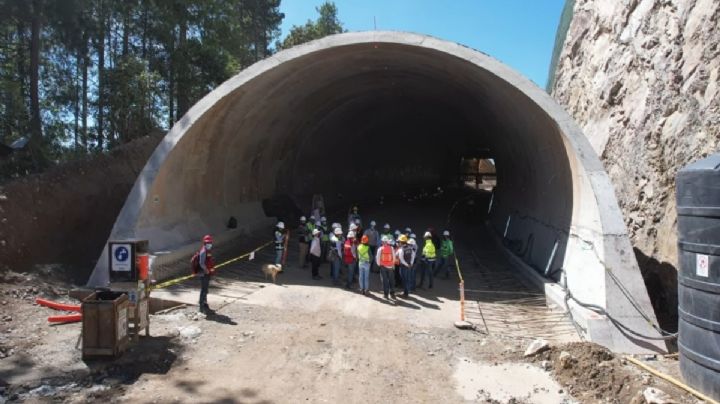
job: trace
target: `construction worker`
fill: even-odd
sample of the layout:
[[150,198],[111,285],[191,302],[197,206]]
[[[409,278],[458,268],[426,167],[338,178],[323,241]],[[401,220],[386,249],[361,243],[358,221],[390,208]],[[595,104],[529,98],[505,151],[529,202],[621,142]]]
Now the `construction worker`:
[[445,279],[449,279],[449,264],[452,256],[454,252],[454,247],[453,242],[450,237],[450,233],[447,229],[443,233],[443,238],[441,242],[440,253],[437,262],[435,273],[436,277],[440,271],[444,269],[445,273]]
[[285,242],[285,227],[284,222],[281,221],[277,223],[276,228],[274,235],[274,239],[275,249],[276,254],[275,265],[282,265],[282,259],[284,254]]
[[408,238],[408,246],[412,249],[413,253],[413,262],[410,268],[408,277],[410,282],[409,283],[409,292],[414,292],[416,288],[416,284],[417,276],[416,277],[418,263],[417,259],[417,254],[418,248],[417,243],[415,238]]
[[436,250],[435,246],[432,241],[432,235],[429,231],[424,234],[424,246],[422,252],[422,267],[421,278],[420,283],[418,287],[423,289],[424,281],[427,274],[429,282],[429,289],[433,289],[433,273],[436,260]]
[[367,235],[363,235],[361,239],[361,244],[357,246],[357,250],[359,273],[359,287],[363,295],[367,295],[369,291],[369,284],[370,262],[372,261],[369,244],[369,239]]
[[299,255],[299,268],[306,268],[309,248],[309,244],[311,236],[308,231],[307,224],[307,220],[305,216],[301,216],[300,221],[297,232],[298,242],[299,247],[298,251]]
[[322,261],[321,256],[322,254],[320,237],[321,231],[317,228],[313,230],[312,239],[309,251],[310,258],[312,271],[312,280],[319,280],[323,278],[319,274],[319,267]]
[[399,240],[402,234],[400,230],[396,230],[394,234],[394,241],[395,241],[393,245],[395,252],[396,263],[395,268],[396,269],[394,274],[395,276],[395,285],[401,286],[403,282],[401,275],[400,266],[400,262],[397,257],[397,253],[401,247]]
[[330,239],[331,244],[329,249],[328,256],[328,260],[330,261],[331,271],[331,276],[334,285],[339,285],[340,281],[339,280],[341,264],[342,251],[344,243],[342,235],[342,229],[338,227],[334,229],[334,232]]
[[201,282],[201,287],[199,299],[199,312],[206,314],[212,314],[213,312],[209,307],[207,303],[207,297],[209,286],[210,278],[214,273],[214,261],[211,252],[213,245],[213,238],[209,235],[203,236],[202,246],[198,253],[198,263],[200,268],[199,275]]
[[316,228],[315,224],[317,220],[316,217],[317,216],[311,215],[307,223],[307,233],[310,238],[312,234],[312,231]]
[[358,220],[362,221],[361,220],[361,215],[357,212],[359,211],[357,206],[353,206],[351,209],[350,213],[348,215],[348,224],[354,223]]
[[[368,245],[370,250],[370,254],[373,258],[377,250],[378,244],[380,237],[379,233],[376,229],[376,222],[371,220],[369,228],[365,230],[364,235],[368,237]],[[375,265],[374,260],[371,260],[371,264],[370,267],[372,272]]]
[[404,234],[399,237],[400,247],[397,251],[397,257],[400,263],[400,269],[404,292],[403,293],[403,297],[407,297],[411,289],[411,282],[414,283],[414,279],[411,279],[411,269],[413,266],[415,259],[415,251],[408,243],[408,237]]
[[394,236],[393,235],[391,231],[391,226],[387,223],[385,223],[383,227],[383,230],[381,234],[381,237],[386,237],[389,239],[390,239]]
[[355,230],[355,231],[358,236],[358,242],[361,237],[360,237],[363,233],[362,223],[360,219],[356,219],[354,223],[356,227]]
[[346,288],[349,289],[351,288],[353,282],[357,264],[357,246],[355,242],[356,233],[352,230],[348,232],[347,237],[343,245],[343,262],[347,270],[347,279]]
[[321,258],[322,262],[327,260],[327,254],[329,243],[329,238],[330,234],[327,222],[327,218],[323,216],[320,222],[321,223],[320,228],[321,234],[320,236],[322,253]]
[[384,297],[387,299],[389,293],[394,299],[394,274],[395,258],[393,249],[390,244],[390,240],[386,235],[381,238],[382,245],[378,250],[375,257],[377,265],[380,269],[380,273],[382,281]]

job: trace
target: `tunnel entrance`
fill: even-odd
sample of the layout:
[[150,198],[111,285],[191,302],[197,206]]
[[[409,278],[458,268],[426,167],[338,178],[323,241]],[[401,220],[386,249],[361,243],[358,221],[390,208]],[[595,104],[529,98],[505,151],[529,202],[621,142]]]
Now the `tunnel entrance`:
[[[284,194],[296,200],[310,200],[313,194],[324,194],[327,209],[374,197],[457,182],[459,161],[486,149],[496,165],[492,205],[486,224],[493,234],[515,243],[508,248],[518,260],[515,265],[538,274],[538,285],[546,288],[561,276],[575,297],[648,325],[619,298],[622,289],[608,281],[607,268],[630,289],[641,306],[651,310],[609,179],[587,140],[569,116],[541,89],[489,56],[463,46],[422,35],[393,32],[365,32],[336,35],[283,51],[246,69],[203,98],[166,135],[139,176],[113,228],[111,239],[138,238],[150,240],[151,248],[182,257],[192,252],[203,233],[217,234],[216,245],[253,232],[268,232],[274,221],[263,213],[262,200]],[[107,284],[107,257],[103,253],[88,284]],[[230,216],[237,218],[237,228],[228,230],[226,225]],[[607,343],[623,345],[628,339],[622,336]]]

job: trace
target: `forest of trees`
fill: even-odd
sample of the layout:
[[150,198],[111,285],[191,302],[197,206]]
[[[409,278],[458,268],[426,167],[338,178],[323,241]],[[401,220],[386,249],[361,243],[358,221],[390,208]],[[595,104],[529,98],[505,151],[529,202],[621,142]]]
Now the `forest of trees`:
[[29,139],[28,147],[11,158],[3,158],[0,169],[0,180],[42,170],[52,164],[88,154],[101,152],[154,131],[168,129],[198,100],[225,80],[251,64],[270,55],[276,50],[343,31],[335,5],[328,1],[317,7],[318,18],[301,26],[294,26],[286,38],[280,41],[280,25],[284,17],[280,10],[280,0],[0,0],[0,117],[0,143],[7,144],[21,137]]

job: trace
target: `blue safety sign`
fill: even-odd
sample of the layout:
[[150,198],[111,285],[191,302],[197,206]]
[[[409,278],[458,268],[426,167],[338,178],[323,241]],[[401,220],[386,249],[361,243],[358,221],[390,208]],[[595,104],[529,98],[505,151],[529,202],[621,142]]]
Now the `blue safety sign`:
[[111,244],[111,271],[118,272],[127,272],[132,270],[131,249],[131,245],[126,243],[117,243],[115,244]]
[[117,261],[122,262],[126,261],[129,257],[129,251],[123,245],[115,250],[115,257]]

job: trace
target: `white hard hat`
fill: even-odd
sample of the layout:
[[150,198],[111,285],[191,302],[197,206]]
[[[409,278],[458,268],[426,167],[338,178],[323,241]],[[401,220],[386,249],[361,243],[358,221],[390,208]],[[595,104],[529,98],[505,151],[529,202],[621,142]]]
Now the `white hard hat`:
[[311,215],[310,218],[310,220],[314,222],[316,219],[317,218],[313,215]]
[[313,229],[312,233],[313,235],[317,235],[321,233],[319,229],[315,228],[317,229]]
[[277,223],[276,227],[280,229],[284,229],[285,227],[284,222],[281,221]]
[[349,228],[351,231],[357,229],[358,227],[355,223],[351,223],[349,227]]
[[446,229],[443,233],[443,236],[450,236],[450,232],[447,230]]
[[355,219],[355,223],[359,225],[361,222],[361,220],[359,219]]
[[424,234],[424,238],[431,238],[432,236],[432,234],[428,231],[427,230]]
[[381,242],[383,243],[387,243],[389,242],[389,238],[387,236],[383,235],[381,238]]
[[334,229],[334,234],[340,236],[338,235],[342,235],[342,229],[338,227]]
[[409,233],[413,233],[412,232],[411,228],[407,227],[405,228],[405,232],[409,234]]
[[322,218],[321,216],[321,222],[323,222],[327,221],[327,218],[323,216]]
[[354,238],[355,236],[355,232],[353,231],[349,231],[347,235],[348,238]]
[[301,222],[306,222],[306,220],[307,220],[305,216],[301,216],[300,219]]
[[385,224],[384,224],[383,228],[386,229],[390,229],[390,225],[387,223]]
[[393,233],[397,236],[401,234],[402,233],[398,230],[397,230]]
[[334,229],[341,228],[341,224],[336,222],[331,225],[331,227]]
[[411,233],[409,237],[412,239],[416,239],[417,237],[415,233]]
[[317,226],[321,226],[321,222],[320,221],[316,221],[315,224]]
[[376,222],[374,220],[370,222],[370,224],[372,227],[376,226]]
[[415,239],[411,238],[410,238],[407,243],[410,245],[416,245],[416,243]]

